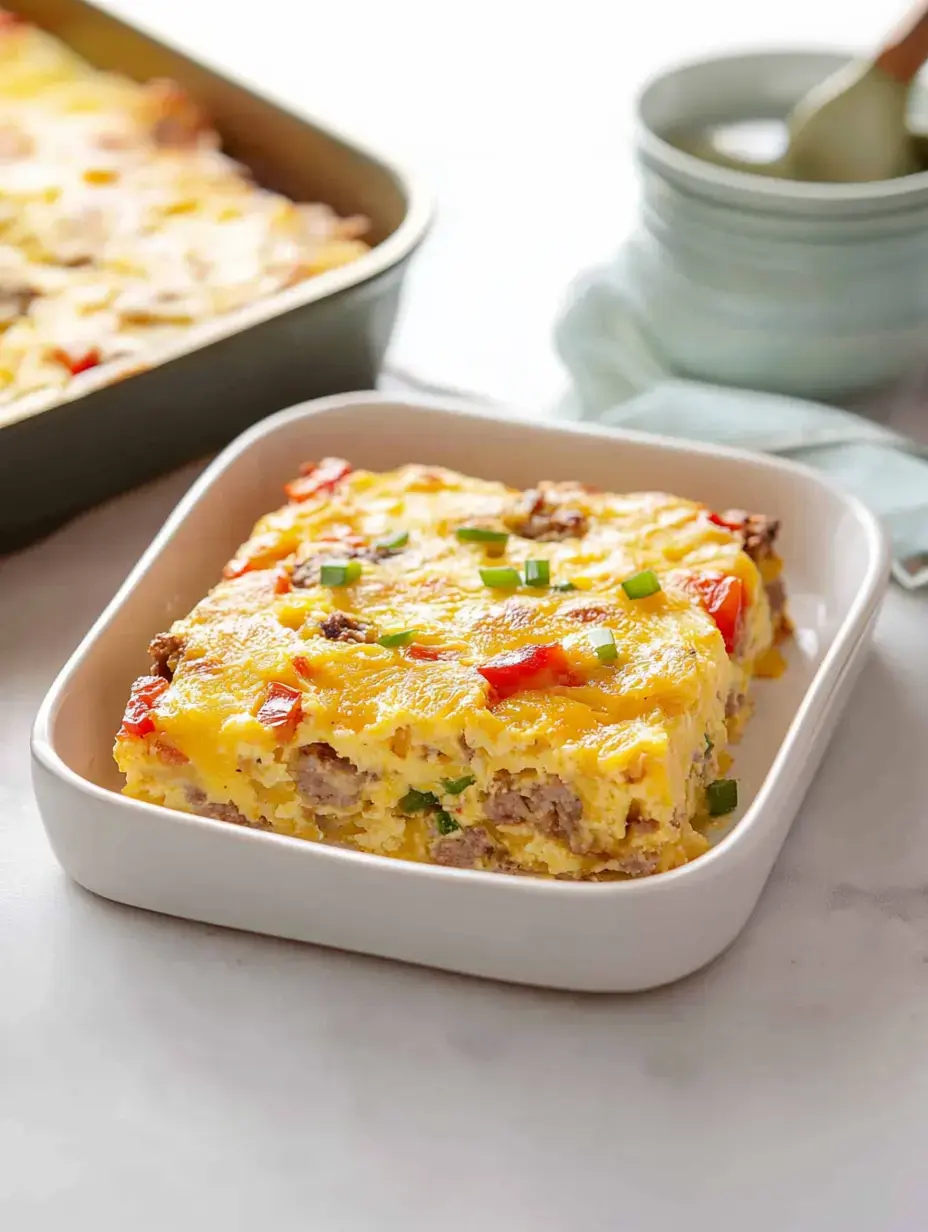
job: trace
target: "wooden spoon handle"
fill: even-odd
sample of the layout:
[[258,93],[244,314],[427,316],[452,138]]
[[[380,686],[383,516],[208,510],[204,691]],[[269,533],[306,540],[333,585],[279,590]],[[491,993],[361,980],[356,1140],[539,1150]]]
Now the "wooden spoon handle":
[[902,22],[875,59],[875,64],[904,85],[910,83],[928,59],[928,1],[920,0]]

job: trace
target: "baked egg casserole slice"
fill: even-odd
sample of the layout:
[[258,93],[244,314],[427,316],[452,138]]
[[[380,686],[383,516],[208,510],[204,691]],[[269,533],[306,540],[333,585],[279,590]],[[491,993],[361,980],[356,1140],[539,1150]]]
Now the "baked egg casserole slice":
[[703,822],[734,810],[738,794],[727,751],[749,712],[748,686],[754,674],[776,675],[782,664],[774,644],[788,632],[773,520],[737,511],[721,512],[663,493],[608,494],[573,483],[542,483],[528,492],[420,464],[379,475],[331,458],[309,465],[286,488],[289,503],[259,521],[208,597],[151,643],[152,670],[134,683],[114,751],[131,797],[206,817],[388,857],[471,869],[592,880],[645,876],[678,867],[707,850]]

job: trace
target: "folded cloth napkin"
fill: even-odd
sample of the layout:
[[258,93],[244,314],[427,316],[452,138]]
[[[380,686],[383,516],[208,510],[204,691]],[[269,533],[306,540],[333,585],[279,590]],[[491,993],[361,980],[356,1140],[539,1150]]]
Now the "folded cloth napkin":
[[622,296],[614,291],[609,269],[587,273],[574,286],[571,300],[556,327],[556,343],[575,386],[570,413],[611,425],[781,455],[817,469],[858,496],[883,519],[893,542],[893,576],[909,590],[928,585],[928,448],[850,411],[795,398],[676,379],[652,343],[631,319]]

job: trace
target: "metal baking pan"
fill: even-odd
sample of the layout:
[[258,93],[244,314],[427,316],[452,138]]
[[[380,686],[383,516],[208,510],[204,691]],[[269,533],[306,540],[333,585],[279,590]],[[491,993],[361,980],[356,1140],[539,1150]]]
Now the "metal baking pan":
[[430,203],[406,175],[390,163],[312,121],[292,113],[82,0],[16,0],[6,6],[63,40],[94,65],[142,80],[166,76],[177,81],[202,105],[222,136],[224,151],[250,168],[258,182],[299,201],[322,201],[344,215],[360,213],[370,218],[372,251],[354,263],[323,274],[240,311],[192,329],[182,344],[153,350],[142,357],[146,367],[116,381],[104,371],[82,374],[62,393],[29,395],[0,409],[0,553],[18,548],[56,527],[78,511],[224,444],[253,422],[282,407],[310,397],[374,386],[393,327],[406,267],[430,225]]

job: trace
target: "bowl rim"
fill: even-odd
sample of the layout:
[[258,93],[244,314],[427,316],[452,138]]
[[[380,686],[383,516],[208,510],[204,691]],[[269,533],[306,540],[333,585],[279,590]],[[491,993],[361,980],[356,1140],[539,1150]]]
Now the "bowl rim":
[[648,77],[638,89],[633,104],[636,152],[640,161],[698,194],[774,212],[853,213],[866,206],[869,215],[928,206],[928,170],[890,180],[856,184],[839,184],[796,181],[758,175],[713,164],[676,148],[652,129],[645,114],[653,92],[687,72],[738,63],[758,70],[763,66],[770,68],[783,61],[832,61],[835,70],[859,57],[853,50],[831,46],[808,45],[767,49],[747,48],[717,55],[693,57],[672,62]]

